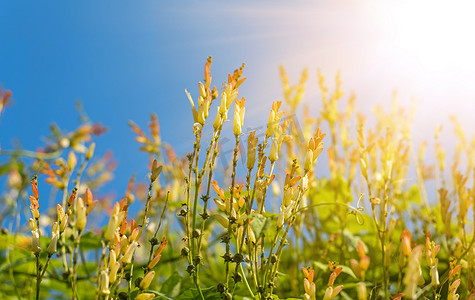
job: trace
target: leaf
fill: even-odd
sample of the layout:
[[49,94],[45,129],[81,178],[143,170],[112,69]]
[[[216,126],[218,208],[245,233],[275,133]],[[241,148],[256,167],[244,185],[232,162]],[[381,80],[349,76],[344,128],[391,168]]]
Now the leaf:
[[256,238],[260,238],[270,227],[271,225],[271,221],[272,217],[266,217],[261,214],[253,213],[246,217],[247,218],[252,218],[251,226],[255,234]]
[[85,251],[99,249],[101,248],[101,237],[91,232],[87,232],[81,236],[80,242],[80,246],[84,252]]
[[173,300],[173,298],[169,297],[166,295],[157,291],[153,290],[147,290],[144,292],[150,293],[154,293],[156,296],[157,297],[153,299],[156,299]]
[[338,265],[342,267],[342,273],[344,273],[355,279],[357,279],[356,275],[354,273],[350,267],[343,265]]
[[171,297],[175,297],[178,296],[183,278],[178,272],[173,272],[175,273],[171,274],[169,278],[161,285],[160,292],[167,295]]
[[350,297],[343,289],[340,293],[340,295],[343,299],[347,300],[351,300],[355,298]]
[[[220,293],[217,292],[215,287],[213,285],[212,287],[204,288],[201,289],[203,294],[204,298],[208,300],[220,300],[222,299]],[[198,292],[196,288],[191,288],[187,290],[186,290],[181,294],[177,297],[176,296],[175,300],[198,299],[200,298],[200,297]]]

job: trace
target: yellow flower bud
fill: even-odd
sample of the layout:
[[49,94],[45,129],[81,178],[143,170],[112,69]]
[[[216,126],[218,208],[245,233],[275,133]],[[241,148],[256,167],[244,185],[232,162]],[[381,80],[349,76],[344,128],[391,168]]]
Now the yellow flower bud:
[[307,149],[306,157],[305,158],[304,169],[305,173],[310,172],[313,166],[313,151],[311,149]]
[[155,271],[149,271],[140,282],[140,289],[144,290],[148,288],[150,285],[152,280],[153,280],[155,273]]
[[274,134],[276,127],[276,112],[273,110],[270,111],[270,113],[267,128],[265,134],[267,138],[268,138]]
[[77,163],[77,159],[75,154],[74,151],[70,151],[68,157],[68,168],[71,173],[75,167]]
[[111,250],[109,253],[109,268],[113,268],[111,267],[114,266],[117,261],[117,259],[116,252]]
[[114,236],[114,233],[117,228],[120,225],[119,214],[120,207],[119,203],[115,203],[112,214],[111,215],[107,229],[104,235],[104,238],[108,241],[112,240]]
[[65,213],[63,207],[59,204],[57,204],[57,210],[58,222],[61,222],[64,217]]
[[277,228],[281,228],[284,224],[285,220],[285,216],[284,213],[280,213],[278,216],[277,220],[276,225]]
[[333,290],[334,289],[330,286],[331,287],[327,287],[327,288],[324,295],[323,300],[330,300],[333,298],[331,297]]
[[358,300],[366,300],[367,298],[367,291],[366,284],[363,282],[359,282],[357,285],[357,292]]
[[29,222],[30,231],[36,231],[37,229],[37,225],[35,221],[33,221],[35,220],[31,218],[30,217]]
[[220,126],[222,126],[222,119],[221,114],[218,108],[218,110],[215,120],[213,124],[214,131],[217,131]]
[[67,213],[62,219],[61,223],[60,224],[60,232],[64,232],[65,229],[67,225],[69,215],[68,217]]
[[149,270],[150,269],[153,269],[159,261],[161,257],[161,254],[157,255],[152,259],[148,265]]
[[136,249],[138,245],[139,244],[135,241],[131,243],[130,243],[126,250],[125,254],[124,255],[121,259],[121,262],[125,264],[127,264],[131,263],[132,258]]
[[40,238],[38,230],[34,230],[36,231],[31,231],[32,234],[31,249],[33,253],[38,254],[42,251],[41,250]]
[[234,116],[233,129],[233,133],[236,135],[240,135],[242,130],[240,116],[238,111],[235,111]]
[[219,214],[215,214],[214,216],[217,222],[218,221],[224,228],[228,228],[229,224],[229,222],[228,218],[224,216]]
[[86,216],[86,208],[83,200],[80,196],[78,199],[77,208],[77,216],[76,227],[79,231],[83,231],[85,227],[87,221]]
[[49,245],[47,249],[47,251],[49,255],[53,255],[55,252],[56,254],[57,248],[58,234],[53,234]]
[[125,254],[127,249],[129,245],[129,243],[127,237],[124,235],[121,236],[120,245],[120,252],[123,254]]
[[142,293],[136,296],[135,300],[151,300],[155,298],[155,294],[151,293]]
[[90,160],[92,157],[94,153],[95,147],[95,143],[91,143],[86,154],[86,160]]
[[269,157],[268,157],[272,164],[273,163],[279,158],[278,148],[279,148],[277,139],[275,138],[274,137],[271,148],[271,153],[270,151]]
[[109,276],[108,274],[104,269],[101,273],[99,280],[99,290],[102,295],[108,295],[110,294],[109,283]]
[[206,92],[204,84],[201,82],[199,82],[199,86],[200,96],[205,99],[206,97]]
[[254,131],[249,134],[248,140],[247,159],[247,167],[248,169],[252,169],[254,167],[256,154],[256,148],[258,140],[259,139],[255,138],[255,131]]
[[434,267],[430,267],[430,271],[431,281],[432,286],[436,287],[440,284],[438,271],[436,266],[432,266]]
[[[112,284],[113,283],[116,281],[117,277],[117,273],[120,267],[120,262],[115,262],[111,267],[110,265],[109,280]],[[116,253],[113,251],[112,251],[112,252]]]

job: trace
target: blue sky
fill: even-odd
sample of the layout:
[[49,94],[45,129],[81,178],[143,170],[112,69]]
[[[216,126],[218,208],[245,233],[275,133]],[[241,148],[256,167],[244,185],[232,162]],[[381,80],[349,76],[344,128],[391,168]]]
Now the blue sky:
[[[138,2],[122,1],[0,1],[0,85],[13,91],[13,103],[0,118],[0,141],[3,150],[12,148],[14,139],[18,138],[25,149],[34,150],[48,133],[49,125],[53,122],[68,131],[78,125],[78,117],[73,104],[80,99],[91,119],[108,127],[109,132],[97,140],[97,151],[100,155],[110,148],[119,162],[111,188],[121,195],[131,174],[136,173],[138,180],[146,177],[147,156],[140,152],[126,121],[133,120],[144,128],[152,111],[158,114],[163,140],[173,145],[181,155],[191,149],[192,116],[184,88],[197,95],[197,81],[202,80],[204,63],[208,55],[213,55],[212,71],[214,84],[219,88],[228,74],[245,62],[247,81],[240,90],[247,99],[246,126],[259,126],[265,123],[272,101],[281,99],[278,65],[283,64],[294,81],[305,66],[310,72],[306,99],[316,114],[319,106],[316,71],[320,67],[330,83],[337,70],[341,70],[345,89],[357,93],[357,108],[369,113],[372,105],[389,103],[393,90],[398,89],[401,102],[408,105],[415,98],[419,106],[414,133],[417,139],[431,137],[436,123],[447,122],[449,114],[456,113],[465,125],[473,128],[472,113],[475,107],[475,63],[469,62],[460,49],[474,49],[462,36],[458,40],[451,37],[470,27],[459,14],[463,7],[454,9],[433,5],[462,22],[446,32],[440,32],[436,18],[421,28],[415,23],[407,30],[402,20],[420,21],[417,16],[406,16],[412,5],[400,6],[398,1],[379,2],[333,1],[324,2],[308,1],[292,3],[285,1],[234,1],[142,1]],[[423,5],[418,8],[434,18],[439,12]],[[431,49],[419,42],[428,38]]]

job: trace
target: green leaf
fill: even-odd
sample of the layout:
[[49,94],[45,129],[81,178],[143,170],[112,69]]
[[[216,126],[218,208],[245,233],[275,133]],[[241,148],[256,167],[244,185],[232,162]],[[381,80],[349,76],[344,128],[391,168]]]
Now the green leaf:
[[345,299],[346,300],[351,300],[355,298],[349,296],[346,292],[342,290],[340,293],[341,298]]
[[247,218],[251,218],[254,220],[251,222],[251,226],[255,234],[256,238],[260,238],[270,227],[272,222],[271,221],[272,217],[266,217],[261,214],[253,213],[254,214],[250,214]]
[[90,250],[101,249],[101,236],[95,234],[91,232],[87,232],[81,236],[80,242],[80,246],[84,252],[85,251]]
[[173,298],[169,297],[166,295],[157,291],[153,290],[147,290],[144,292],[150,293],[154,293],[156,296],[157,297],[153,299],[156,299],[173,300]]
[[178,296],[183,278],[178,272],[175,272],[161,285],[160,292],[167,295],[171,297],[175,297]]
[[[220,300],[222,299],[220,293],[216,292],[216,287],[213,286],[211,287],[201,289],[203,294],[204,298],[208,300]],[[176,300],[197,299],[201,298],[200,297],[198,292],[196,288],[191,288],[187,290],[186,290],[176,298],[174,299]]]

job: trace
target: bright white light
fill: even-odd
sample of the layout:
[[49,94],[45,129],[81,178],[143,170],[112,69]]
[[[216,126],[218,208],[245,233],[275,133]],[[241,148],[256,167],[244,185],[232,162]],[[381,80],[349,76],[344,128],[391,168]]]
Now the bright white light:
[[389,37],[391,45],[416,58],[422,66],[430,70],[437,71],[449,69],[461,71],[475,71],[475,1],[438,1],[414,0],[412,1],[397,1],[387,8],[384,21],[390,28],[393,35]]

